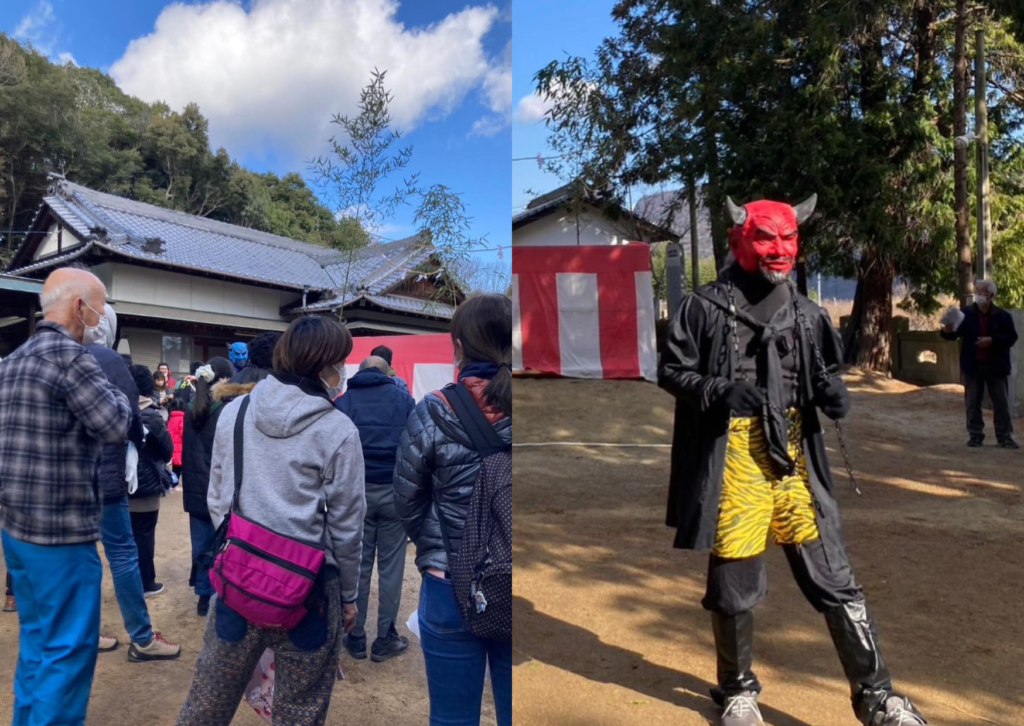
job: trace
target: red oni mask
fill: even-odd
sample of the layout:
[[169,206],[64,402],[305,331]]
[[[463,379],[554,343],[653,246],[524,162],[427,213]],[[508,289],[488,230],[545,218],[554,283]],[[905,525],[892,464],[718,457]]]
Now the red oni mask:
[[790,274],[798,255],[798,226],[812,214],[816,203],[816,194],[795,207],[788,204],[765,200],[752,202],[742,207],[735,205],[731,199],[727,200],[730,215],[735,225],[729,232],[730,248],[734,258],[742,269],[749,274],[761,274],[776,283],[784,281]]

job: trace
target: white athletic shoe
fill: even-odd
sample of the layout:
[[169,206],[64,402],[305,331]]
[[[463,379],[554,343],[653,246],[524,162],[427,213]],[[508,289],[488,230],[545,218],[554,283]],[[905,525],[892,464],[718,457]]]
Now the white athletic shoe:
[[892,696],[887,699],[884,711],[876,713],[872,722],[873,726],[923,726],[928,723],[916,710],[908,699],[897,696]]
[[721,723],[721,726],[765,726],[757,702],[757,694],[750,692],[745,692],[738,695],[726,697]]

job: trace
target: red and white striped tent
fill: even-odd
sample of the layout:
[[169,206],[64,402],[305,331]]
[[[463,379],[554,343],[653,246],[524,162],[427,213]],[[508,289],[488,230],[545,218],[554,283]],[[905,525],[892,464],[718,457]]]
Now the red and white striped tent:
[[360,363],[371,354],[371,350],[383,344],[393,350],[392,368],[409,384],[411,393],[417,402],[429,393],[440,389],[455,380],[455,372],[453,364],[453,348],[450,336],[443,333],[437,334],[373,337],[355,337],[352,353],[348,357],[346,367],[346,378],[351,379],[358,371]]
[[655,313],[649,246],[643,243],[617,246],[576,246],[518,247],[513,250],[513,370],[544,372],[579,378],[641,378],[656,381]]

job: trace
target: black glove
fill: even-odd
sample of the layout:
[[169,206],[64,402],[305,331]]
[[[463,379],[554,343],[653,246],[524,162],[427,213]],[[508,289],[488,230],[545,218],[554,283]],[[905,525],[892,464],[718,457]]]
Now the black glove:
[[756,412],[761,408],[764,402],[764,397],[761,391],[750,383],[741,381],[729,384],[722,394],[720,401],[723,406],[733,411],[746,412]]
[[851,406],[851,400],[849,392],[843,380],[838,377],[819,382],[815,393],[814,402],[830,420],[841,420],[849,413]]

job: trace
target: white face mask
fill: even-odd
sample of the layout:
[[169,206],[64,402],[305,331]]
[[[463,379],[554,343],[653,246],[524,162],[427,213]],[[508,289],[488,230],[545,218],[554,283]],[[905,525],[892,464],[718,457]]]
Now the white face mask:
[[986,306],[991,303],[991,298],[986,295],[975,295],[975,302],[982,306]]
[[112,336],[109,335],[109,322],[106,316],[101,316],[98,325],[93,327],[86,326],[83,336],[83,345],[94,344],[104,345],[104,347],[110,347],[108,341]]
[[83,339],[83,344],[94,342],[98,342],[103,339],[105,339],[105,335],[100,335],[100,326],[105,317],[98,313],[87,303],[83,300],[83,304],[91,311],[97,315],[98,321],[97,325],[93,326],[89,326],[85,324],[84,319],[80,313],[79,318],[82,323],[84,328]]
[[328,395],[332,401],[341,393],[344,388],[346,377],[346,368],[344,364],[340,365],[334,365],[330,366],[339,374],[339,380],[338,385],[333,387],[328,384],[328,382],[321,377],[320,379],[327,391]]

